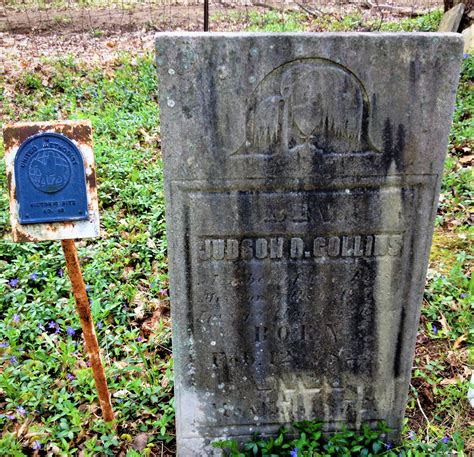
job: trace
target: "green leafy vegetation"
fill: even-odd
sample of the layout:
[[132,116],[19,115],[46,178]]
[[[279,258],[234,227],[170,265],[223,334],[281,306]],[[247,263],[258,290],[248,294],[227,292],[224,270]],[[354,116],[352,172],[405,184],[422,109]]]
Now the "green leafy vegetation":
[[400,31],[409,32],[435,32],[437,31],[443,15],[442,10],[435,10],[426,14],[413,18],[406,18],[399,20],[383,21],[380,27],[379,31],[394,32]]
[[[98,403],[90,370],[84,350],[79,322],[76,315],[59,243],[14,244],[4,239],[0,245],[0,312],[3,318],[0,324],[0,403],[1,455],[24,455],[39,445],[44,451],[74,454],[81,448],[86,455],[115,455],[129,444],[127,439],[141,433],[150,433],[150,441],[172,448],[174,436],[173,384],[169,316],[161,161],[159,155],[159,114],[156,96],[156,73],[151,56],[136,60],[125,54],[103,69],[77,63],[70,59],[44,62],[36,73],[27,72],[13,81],[15,98],[4,101],[4,111],[9,119],[46,120],[60,118],[90,118],[93,124],[103,236],[97,240],[79,242],[79,253],[84,273],[117,416],[118,433],[98,418]],[[1,236],[9,234],[4,161],[0,165],[0,180],[3,191],[0,198]]]
[[[135,56],[124,54],[100,65],[80,63],[71,58],[51,59],[6,78],[7,89],[0,97],[2,117],[5,121],[91,118],[93,125],[102,226],[101,239],[80,241],[79,250],[117,418],[117,431],[101,421],[93,381],[85,353],[59,243],[15,244],[7,240],[10,233],[4,164],[0,161],[0,300],[0,455],[16,456],[29,455],[36,451],[51,454],[92,456],[103,455],[172,455],[174,448],[174,411],[165,227],[158,104],[156,98],[156,72],[151,55]],[[365,429],[361,437],[344,430],[330,439],[323,437],[317,425],[295,425],[296,431],[273,439],[255,438],[243,452],[230,442],[220,447],[248,455],[289,455],[297,446],[300,452],[318,449],[346,452],[361,443],[371,454],[396,452],[406,455],[446,455],[447,449],[461,451],[463,438],[466,454],[474,449],[472,419],[467,399],[469,346],[473,344],[472,213],[473,178],[472,174],[474,57],[465,57],[452,130],[421,321],[403,447],[391,450],[373,445],[384,441],[380,434]],[[309,17],[299,14],[286,18],[272,11],[273,16],[251,17],[252,27],[286,31],[305,28]],[[404,22],[405,29],[436,28],[435,20],[418,18]],[[326,28],[359,29],[360,16],[349,16],[337,26],[319,25]],[[132,447],[138,435],[145,439],[145,447],[139,452]]]
[[224,30],[228,28],[237,29],[244,29],[248,31],[281,32],[295,32],[304,31],[321,32],[328,31],[337,32],[356,31],[375,32],[379,31],[392,32],[400,31],[413,32],[432,32],[437,30],[442,16],[442,10],[435,10],[423,15],[413,18],[407,18],[403,19],[374,14],[364,15],[360,12],[354,12],[342,15],[337,13],[327,13],[319,11],[312,11],[310,6],[306,7],[313,15],[302,9],[298,11],[283,11],[267,10],[263,12],[253,9],[246,11],[234,11],[226,14],[220,13],[215,14],[211,19],[212,27]]
[[227,455],[235,457],[271,457],[275,456],[308,457],[328,456],[349,457],[356,455],[361,457],[384,456],[396,457],[415,456],[442,456],[454,451],[462,452],[463,442],[458,433],[452,439],[444,437],[437,442],[428,444],[418,441],[414,433],[410,434],[410,446],[396,446],[385,438],[390,430],[385,423],[380,423],[376,431],[364,423],[359,433],[345,429],[329,435],[323,433],[323,423],[316,421],[304,421],[294,423],[290,435],[287,429],[281,429],[277,437],[262,437],[258,435],[254,435],[253,439],[240,445],[236,440],[226,440],[213,443],[214,447],[223,449]]

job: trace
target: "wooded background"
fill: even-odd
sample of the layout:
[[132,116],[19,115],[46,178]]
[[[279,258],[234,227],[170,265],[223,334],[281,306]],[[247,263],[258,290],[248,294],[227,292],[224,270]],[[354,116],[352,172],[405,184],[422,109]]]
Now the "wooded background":
[[[0,32],[4,31],[19,33],[62,31],[127,30],[127,31],[144,29],[161,31],[170,30],[202,30],[204,22],[204,0],[22,0],[2,0],[0,4]],[[413,17],[438,9],[448,8],[460,0],[444,0],[444,6],[441,0],[273,0],[209,0],[210,27],[212,31],[212,21],[216,16],[240,12],[258,11],[262,12],[269,11],[283,12],[296,11],[312,16],[330,14],[342,17],[348,14],[360,13],[366,15],[380,16],[382,21],[394,16]],[[473,0],[465,0],[472,7]]]

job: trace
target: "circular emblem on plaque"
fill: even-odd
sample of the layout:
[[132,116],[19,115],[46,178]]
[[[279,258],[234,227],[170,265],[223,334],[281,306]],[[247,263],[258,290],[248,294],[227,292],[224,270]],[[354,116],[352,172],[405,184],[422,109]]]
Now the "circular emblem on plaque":
[[72,166],[70,161],[66,155],[58,149],[51,147],[43,147],[36,152],[29,161],[28,174],[30,180],[34,187],[42,192],[49,193],[54,193],[59,191],[66,186],[70,179]]
[[18,206],[19,222],[23,224],[28,224],[80,220],[85,220],[89,217],[86,179],[84,159],[80,150],[73,141],[63,134],[52,132],[44,132],[28,137],[20,146],[15,156],[14,167]]

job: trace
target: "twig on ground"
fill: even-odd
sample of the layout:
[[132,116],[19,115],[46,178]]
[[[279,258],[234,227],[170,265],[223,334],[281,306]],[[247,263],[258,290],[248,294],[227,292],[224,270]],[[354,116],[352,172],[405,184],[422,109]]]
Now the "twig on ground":
[[383,10],[388,10],[392,12],[401,16],[415,17],[427,14],[428,11],[420,10],[414,10],[413,8],[390,5],[386,4],[382,4],[374,3],[369,0],[362,1],[358,1],[350,0],[349,3],[360,6],[361,8],[370,9],[375,8],[380,10],[385,9]]
[[272,5],[259,2],[254,2],[253,1],[252,6],[259,7],[282,13],[286,12],[288,10],[281,8],[277,7]]
[[314,17],[317,17],[324,14],[323,11],[320,10],[316,8],[311,9],[300,3],[296,3],[300,8],[310,15]]
[[421,412],[427,423],[427,429],[426,436],[427,442],[429,439],[429,435],[428,431],[431,424],[421,405],[420,398],[419,400],[419,395],[416,395],[416,398],[417,404]]

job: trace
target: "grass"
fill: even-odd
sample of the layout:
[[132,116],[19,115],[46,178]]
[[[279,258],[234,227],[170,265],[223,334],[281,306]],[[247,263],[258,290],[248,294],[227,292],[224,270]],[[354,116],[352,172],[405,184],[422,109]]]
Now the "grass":
[[[79,251],[111,389],[118,427],[117,432],[97,418],[98,403],[84,350],[59,243],[15,244],[8,241],[9,229],[4,164],[0,162],[0,288],[0,430],[0,455],[27,456],[41,447],[41,452],[66,455],[128,455],[172,454],[174,446],[173,386],[166,250],[159,123],[155,70],[151,55],[138,57],[122,54],[111,62],[98,66],[79,63],[70,58],[46,60],[33,71],[26,69],[6,81],[11,90],[1,95],[3,120],[91,119],[93,124],[103,234],[101,239],[79,242]],[[446,434],[451,438],[458,431],[466,442],[466,449],[472,449],[472,418],[466,398],[468,383],[468,349],[473,343],[472,221],[468,214],[472,209],[473,182],[472,167],[466,159],[472,154],[473,84],[474,57],[465,58],[447,160],[419,335],[419,341],[407,413],[406,433],[410,431],[419,438],[405,442],[414,449],[422,443],[438,443]],[[300,15],[284,22],[265,16],[252,18],[252,27],[293,29],[302,26]],[[404,27],[424,27],[422,18],[406,23]],[[136,437],[142,437],[145,448],[136,452]],[[358,18],[345,19],[345,27],[355,27]]]

